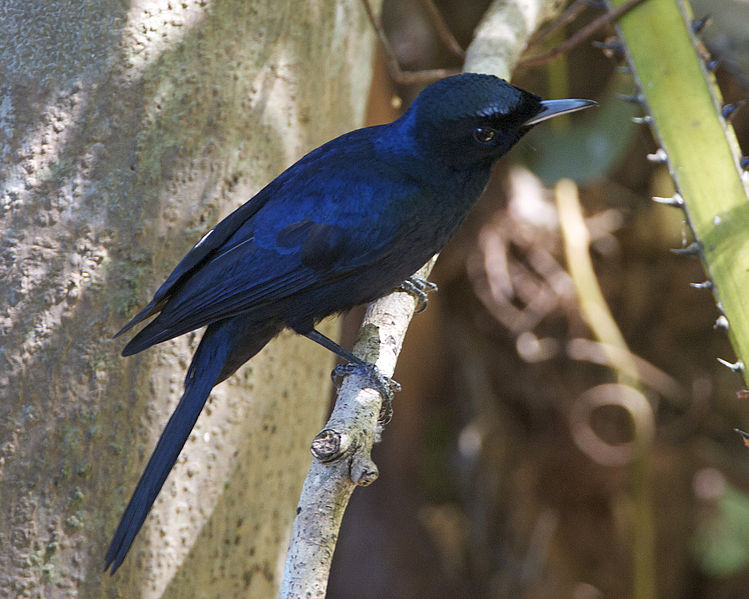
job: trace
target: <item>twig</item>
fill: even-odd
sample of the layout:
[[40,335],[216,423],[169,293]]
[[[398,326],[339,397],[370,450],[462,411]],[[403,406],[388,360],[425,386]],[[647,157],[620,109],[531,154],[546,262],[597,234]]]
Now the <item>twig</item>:
[[565,26],[572,22],[583,12],[592,5],[588,0],[576,0],[560,16],[545,27],[541,29],[532,36],[529,45],[537,45],[547,40]]
[[548,52],[540,55],[527,58],[521,60],[517,63],[517,67],[522,68],[529,68],[543,65],[570,51],[570,50],[589,38],[602,27],[611,22],[616,20],[633,8],[645,0],[629,0],[615,9],[602,15],[578,31],[573,35],[562,43]]
[[589,253],[590,236],[584,220],[575,183],[569,180],[562,180],[556,184],[555,195],[569,273],[575,285],[583,317],[600,344],[600,348],[605,352],[607,362],[617,374],[620,383],[624,384],[639,385],[638,370],[624,338],[609,309],[598,282]]
[[[584,222],[575,183],[569,180],[560,180],[556,187],[555,193],[569,270],[579,296],[582,314],[606,354],[606,358],[618,375],[619,383],[597,386],[579,397],[570,414],[573,437],[578,447],[599,462],[611,465],[630,465],[632,476],[631,498],[633,506],[631,521],[632,535],[631,548],[633,559],[633,598],[650,599],[656,597],[654,567],[655,527],[651,499],[652,481],[648,460],[655,432],[655,421],[652,406],[641,392],[637,366],[600,290],[589,253],[588,232]],[[626,445],[612,446],[602,441],[591,425],[591,415],[594,409],[606,405],[616,405],[626,410],[634,426],[632,443]]]
[[391,45],[389,40],[385,34],[380,21],[374,14],[368,0],[361,0],[369,19],[382,46],[386,59],[386,64],[389,75],[396,83],[405,85],[409,84],[431,82],[459,73],[458,69],[433,69],[414,71],[403,71],[400,66],[396,54]]
[[[378,470],[371,457],[372,446],[378,440],[381,432],[377,421],[382,403],[379,393],[367,387],[367,381],[357,376],[348,376],[337,394],[334,410],[324,428],[314,439],[312,445],[313,461],[303,487],[292,532],[292,537],[284,571],[281,597],[324,597],[330,565],[344,511],[355,486],[368,486],[378,478]],[[413,297],[405,293],[394,293],[368,306],[354,349],[356,355],[376,365],[385,376],[392,376],[408,325],[414,313],[415,303]],[[422,268],[417,275],[427,278],[436,258]]]
[[428,16],[438,35],[447,48],[456,56],[462,59],[465,58],[465,52],[452,33],[446,23],[441,13],[432,0],[421,0],[423,6]]

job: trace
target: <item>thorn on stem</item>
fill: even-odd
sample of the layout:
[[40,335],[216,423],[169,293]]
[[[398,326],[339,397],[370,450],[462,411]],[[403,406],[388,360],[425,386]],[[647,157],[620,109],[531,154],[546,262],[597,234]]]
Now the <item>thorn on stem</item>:
[[622,100],[630,103],[639,104],[644,104],[645,97],[641,93],[625,94],[617,93],[617,97]]
[[745,446],[745,447],[749,447],[749,433],[747,433],[735,427],[734,431],[740,435]]
[[713,284],[711,280],[706,280],[706,281],[698,283],[690,283],[690,286],[696,289],[701,289],[710,290],[713,288]]
[[711,15],[708,14],[699,19],[693,19],[691,25],[693,33],[698,34],[702,32],[702,31],[711,20]]
[[683,248],[671,249],[671,252],[678,255],[693,256],[697,256],[701,255],[702,250],[700,242],[693,242],[688,246]]
[[665,205],[674,207],[683,208],[684,204],[684,200],[680,194],[676,193],[671,197],[660,197],[656,196],[652,197],[652,201]]
[[743,372],[744,368],[743,362],[740,360],[735,361],[737,362],[732,363],[728,361],[721,358],[717,358],[717,361],[721,364],[726,367],[733,372],[739,373]]
[[734,103],[727,104],[722,107],[721,112],[722,116],[726,119],[730,119],[739,107],[740,108],[744,103],[744,99]]
[[729,322],[725,315],[720,315],[716,320],[713,326],[714,329],[719,330],[729,330]]
[[616,37],[612,37],[603,42],[597,40],[592,42],[591,45],[596,48],[602,50],[603,54],[608,58],[615,58],[624,54],[625,48],[623,44]]
[[659,148],[655,153],[648,154],[647,157],[648,161],[655,163],[666,163],[668,159],[667,154],[663,148]]

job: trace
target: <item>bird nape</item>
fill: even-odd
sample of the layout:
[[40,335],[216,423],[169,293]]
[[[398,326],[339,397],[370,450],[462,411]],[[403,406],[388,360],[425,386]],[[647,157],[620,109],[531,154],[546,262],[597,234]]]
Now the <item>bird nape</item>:
[[122,352],[124,357],[201,327],[207,327],[186,374],[183,395],[166,426],[126,508],[106,555],[106,569],[118,570],[187,439],[213,387],[231,375],[287,326],[333,351],[347,363],[347,371],[367,373],[373,387],[388,396],[392,393],[389,379],[314,329],[319,320],[383,296],[407,280],[450,239],[488,182],[492,167],[532,126],[544,120],[594,105],[590,100],[543,100],[492,75],[460,74],[429,85],[402,116],[392,123],[351,131],[310,152],[204,235],[182,260],[157,291],[150,303],[119,331],[118,336],[150,316],[156,317],[131,339]]

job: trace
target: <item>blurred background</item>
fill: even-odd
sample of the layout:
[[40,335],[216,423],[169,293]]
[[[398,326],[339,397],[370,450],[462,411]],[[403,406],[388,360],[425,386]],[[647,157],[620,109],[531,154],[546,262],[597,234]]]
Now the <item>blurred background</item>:
[[[374,455],[381,476],[374,486],[356,491],[345,518],[329,588],[330,598],[499,597],[591,599],[609,597],[720,598],[747,597],[749,585],[749,452],[733,428],[749,428],[749,399],[741,397],[742,380],[715,359],[735,360],[725,333],[714,326],[718,313],[711,292],[690,286],[706,278],[698,260],[671,253],[691,240],[682,211],[649,200],[674,193],[666,167],[647,160],[657,149],[648,127],[631,122],[642,110],[616,96],[635,91],[631,75],[620,71],[621,56],[586,42],[555,62],[515,71],[512,83],[546,97],[596,98],[600,108],[538,127],[496,168],[490,187],[439,261],[432,277],[441,289],[411,325],[395,377],[404,387],[394,403],[395,415]],[[561,175],[575,179],[591,240],[590,252],[602,293],[640,372],[643,394],[611,394],[622,378],[606,364],[606,355],[582,315],[567,261],[552,187]],[[726,103],[749,96],[749,1],[704,0],[692,3],[696,16],[712,15],[701,36],[713,57],[720,60],[716,73]],[[403,69],[460,68],[461,59],[445,47],[420,0],[385,0],[382,23]],[[397,117],[424,85],[397,85],[388,74],[381,52],[370,97],[370,124],[385,122]],[[489,1],[435,0],[454,38],[465,48]],[[542,47],[529,47],[527,55],[539,55],[602,13],[593,5]],[[732,120],[745,151],[749,142],[749,108],[737,111]],[[350,314],[343,328],[350,344],[361,314]],[[603,43],[614,33],[609,27],[593,38]]]

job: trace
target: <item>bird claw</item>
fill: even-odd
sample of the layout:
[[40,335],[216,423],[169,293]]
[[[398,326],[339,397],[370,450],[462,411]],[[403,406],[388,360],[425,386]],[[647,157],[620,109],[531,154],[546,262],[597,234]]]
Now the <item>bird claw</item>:
[[364,377],[369,384],[368,387],[373,389],[381,395],[382,399],[382,405],[378,419],[378,422],[382,425],[389,423],[392,417],[393,412],[392,405],[394,394],[401,391],[401,385],[394,380],[383,375],[375,365],[363,362],[361,363],[353,363],[341,364],[335,367],[331,374],[332,381],[337,388],[341,385],[345,377],[354,374]]
[[416,275],[413,275],[402,282],[395,290],[407,293],[415,298],[416,302],[415,313],[420,313],[424,311],[428,304],[428,293],[439,291],[437,285],[431,282],[426,279]]

